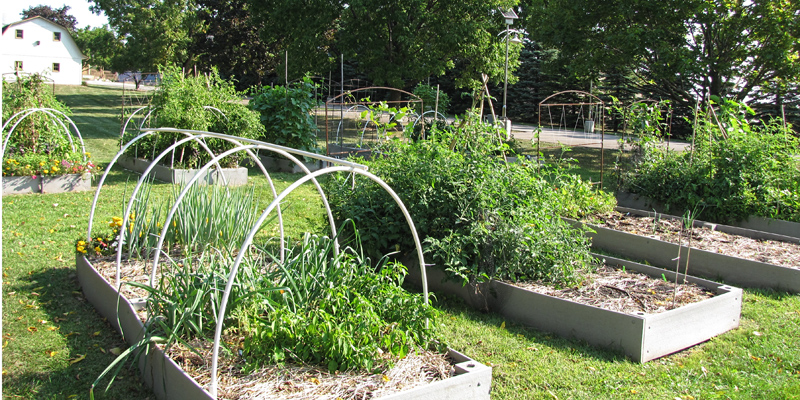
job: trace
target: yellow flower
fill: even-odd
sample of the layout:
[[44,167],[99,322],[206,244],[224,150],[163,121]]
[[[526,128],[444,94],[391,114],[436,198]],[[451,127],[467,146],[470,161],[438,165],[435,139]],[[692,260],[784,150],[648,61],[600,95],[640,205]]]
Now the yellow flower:
[[86,242],[81,240],[81,241],[78,242],[78,245],[81,246],[85,246],[86,244]]
[[82,253],[86,253],[85,248],[84,246],[77,246],[77,251]]
[[39,163],[39,166],[44,166],[45,164],[45,162],[43,161]]
[[101,252],[101,248],[98,246],[97,246],[93,249],[98,253],[100,253]]
[[42,173],[44,174],[46,174],[50,171],[48,170],[43,170]]

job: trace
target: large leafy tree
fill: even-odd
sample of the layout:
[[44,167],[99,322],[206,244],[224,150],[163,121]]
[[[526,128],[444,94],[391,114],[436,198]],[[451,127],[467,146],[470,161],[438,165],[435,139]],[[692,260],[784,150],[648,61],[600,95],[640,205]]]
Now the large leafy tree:
[[196,0],[199,8],[198,16],[207,29],[195,33],[189,51],[196,54],[198,65],[203,71],[210,71],[214,66],[223,77],[236,77],[238,87],[241,89],[262,83],[264,77],[273,73],[277,62],[273,46],[260,39],[260,24],[252,20],[246,0]]
[[23,11],[21,14],[24,19],[40,16],[46,19],[56,23],[62,26],[71,32],[75,31],[77,26],[77,19],[68,13],[71,7],[65,5],[60,8],[55,8],[45,5],[37,5]]
[[596,78],[615,68],[629,68],[637,77],[638,89],[650,97],[670,98],[679,103],[691,104],[699,98],[707,98],[712,95],[741,100],[764,94],[776,80],[786,81],[790,87],[800,76],[798,57],[800,30],[800,3],[789,0],[718,1],[714,0],[666,0],[655,2],[616,0],[525,0],[523,6],[529,15],[527,26],[534,37],[546,45],[560,50],[561,61],[577,73]]
[[122,53],[124,44],[118,37],[116,33],[110,29],[106,24],[105,26],[93,28],[89,27],[79,29],[73,33],[73,37],[84,55],[88,57],[86,64],[103,69],[112,70],[116,69],[125,65],[120,66],[117,56]]
[[90,0],[95,4],[90,7],[95,12],[103,11],[108,18],[110,26],[115,29],[119,37],[124,43],[124,48],[118,60],[126,69],[152,72],[160,65],[180,65],[186,67],[190,66],[196,57],[190,51],[190,43],[194,35],[205,30],[205,26],[198,16],[198,8],[194,0]]
[[[459,86],[468,86],[479,81],[482,72],[496,79],[502,78],[505,53],[503,42],[497,35],[505,27],[501,15],[495,11],[500,7],[515,6],[516,0],[472,0],[450,1],[412,0],[302,0],[250,0],[254,16],[264,23],[263,32],[265,40],[276,43],[281,50],[288,50],[291,70],[298,74],[308,71],[326,74],[338,58],[339,53],[354,61],[362,72],[366,73],[375,84],[401,88],[410,86],[430,76],[439,76],[459,65],[461,73],[458,79]],[[516,46],[511,55],[511,65],[515,65],[518,52]]]

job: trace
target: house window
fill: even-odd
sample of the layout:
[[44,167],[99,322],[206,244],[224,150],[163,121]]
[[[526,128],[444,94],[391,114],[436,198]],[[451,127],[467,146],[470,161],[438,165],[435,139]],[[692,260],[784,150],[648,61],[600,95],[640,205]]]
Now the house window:
[[54,32],[53,35],[53,41],[60,42],[61,40],[61,32]]
[[15,32],[15,38],[18,39],[23,39],[23,30],[19,29],[18,28]]
[[23,69],[23,62],[21,61],[15,61],[14,64],[14,70],[17,71],[22,71]]
[[52,71],[55,72],[60,72],[60,63],[53,63],[52,66]]

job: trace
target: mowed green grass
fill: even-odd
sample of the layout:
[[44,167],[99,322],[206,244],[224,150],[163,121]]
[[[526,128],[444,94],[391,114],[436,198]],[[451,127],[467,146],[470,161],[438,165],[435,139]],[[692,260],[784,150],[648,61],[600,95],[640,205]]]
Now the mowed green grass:
[[[618,354],[517,325],[496,314],[473,311],[459,301],[443,297],[435,303],[442,313],[444,339],[453,347],[493,367],[492,399],[800,399],[800,296],[781,292],[745,290],[741,327],[688,350],[644,364],[633,363]],[[2,198],[3,324],[3,396],[7,399],[88,399],[89,385],[114,358],[110,351],[124,346],[123,341],[84,299],[75,275],[74,241],[86,233],[91,193],[10,196]],[[88,148],[100,163],[107,162],[115,151],[117,131],[106,133],[117,123],[114,96],[103,89],[72,87],[57,89],[57,93],[70,92],[61,98],[71,107],[86,139]],[[292,199],[287,221],[293,234],[310,231],[324,234],[327,226],[316,192],[305,185]],[[121,204],[138,175],[114,170],[102,197],[95,225],[100,231],[111,216],[121,216]],[[125,369],[104,399],[153,399],[135,370]],[[279,191],[297,176],[276,174]],[[262,197],[267,191],[266,179],[258,177],[252,179]],[[153,189],[158,196],[168,196],[172,187],[163,183]]]

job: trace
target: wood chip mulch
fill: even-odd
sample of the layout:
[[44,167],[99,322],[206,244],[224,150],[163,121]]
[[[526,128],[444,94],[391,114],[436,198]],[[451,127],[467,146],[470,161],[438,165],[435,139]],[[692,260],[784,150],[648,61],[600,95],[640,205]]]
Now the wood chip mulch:
[[690,247],[755,261],[791,268],[800,268],[800,240],[793,242],[785,242],[770,240],[759,240],[717,231],[706,227],[694,227],[690,229],[685,229],[681,220],[648,217],[614,212],[597,216],[591,222],[599,226],[652,238],[672,243],[680,243]]
[[564,288],[555,288],[551,285],[534,282],[518,282],[512,284],[538,293],[618,312],[629,314],[641,313],[650,314],[660,313],[689,304],[698,302],[712,297],[716,294],[704,288],[694,284],[686,283],[680,277],[677,286],[674,281],[654,278],[644,274],[625,270],[602,264],[595,272],[588,273],[583,284],[577,286]]

